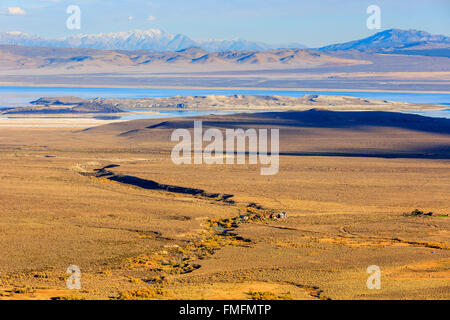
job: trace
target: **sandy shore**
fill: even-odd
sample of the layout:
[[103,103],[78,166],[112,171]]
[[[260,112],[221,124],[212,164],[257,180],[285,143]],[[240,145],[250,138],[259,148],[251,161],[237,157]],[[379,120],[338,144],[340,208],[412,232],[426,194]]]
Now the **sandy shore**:
[[[8,115],[8,117],[0,117],[0,127],[55,127],[53,128],[63,127],[84,128],[102,125],[115,122],[126,121],[119,119],[97,119],[90,117],[93,115],[75,115],[71,114],[63,115]],[[117,117],[141,114],[154,115],[163,115],[163,113],[152,111],[140,111],[138,112],[131,112],[108,115],[104,116],[117,116]]]
[[109,123],[112,121],[103,120],[99,120],[83,118],[69,118],[65,119],[61,118],[50,118],[46,119],[40,118],[0,118],[0,127],[88,127],[100,125]]
[[78,87],[83,88],[119,88],[142,89],[171,89],[214,90],[246,90],[265,91],[269,90],[286,91],[296,91],[300,92],[317,91],[321,91],[340,92],[344,91],[361,92],[381,92],[404,93],[423,93],[436,94],[440,93],[445,94],[450,94],[450,91],[435,91],[413,90],[388,90],[366,89],[350,89],[352,90],[333,88],[291,88],[283,87],[285,88],[271,87],[219,87],[213,86],[209,87],[195,86],[153,86],[131,85],[99,85],[67,84],[58,84],[58,85],[46,83],[35,84],[16,82],[0,82],[0,86],[6,87],[9,86],[38,87],[53,87],[76,88]]

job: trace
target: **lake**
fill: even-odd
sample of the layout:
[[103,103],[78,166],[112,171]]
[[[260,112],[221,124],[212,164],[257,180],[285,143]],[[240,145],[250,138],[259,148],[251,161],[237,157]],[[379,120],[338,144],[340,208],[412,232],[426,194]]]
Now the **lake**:
[[[343,95],[369,99],[400,101],[421,104],[441,104],[450,105],[450,94],[446,93],[412,93],[390,92],[367,92],[345,91],[311,91],[277,90],[259,90],[211,89],[164,89],[142,88],[93,88],[71,87],[32,87],[10,86],[0,86],[0,108],[23,106],[27,104],[31,101],[43,97],[68,96],[75,96],[85,98],[93,98],[97,97],[106,98],[137,98],[152,97],[179,96],[208,95],[231,95],[236,94],[259,95],[276,95],[283,96],[300,97],[306,94],[335,95]],[[192,116],[212,114],[226,114],[235,113],[238,111],[169,111],[165,110],[160,114],[136,114],[122,117],[117,120],[130,120],[142,118],[156,118],[180,116]],[[441,117],[450,118],[450,109],[436,111],[410,112],[433,117]]]

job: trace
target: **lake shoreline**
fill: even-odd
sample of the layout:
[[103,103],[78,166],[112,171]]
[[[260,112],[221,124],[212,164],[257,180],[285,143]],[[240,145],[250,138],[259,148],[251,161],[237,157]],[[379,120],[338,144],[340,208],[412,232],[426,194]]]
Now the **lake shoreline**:
[[152,86],[120,85],[113,85],[65,84],[57,84],[59,85],[42,83],[38,84],[23,83],[17,82],[0,82],[0,87],[18,87],[41,88],[103,88],[112,89],[116,88],[123,89],[167,89],[190,90],[240,90],[263,91],[271,90],[276,91],[286,91],[305,92],[314,91],[345,92],[365,92],[380,93],[384,92],[393,93],[410,93],[433,94],[450,94],[450,91],[422,90],[391,90],[369,89],[351,89],[351,90],[339,88],[300,88],[278,87],[215,87],[193,86]]

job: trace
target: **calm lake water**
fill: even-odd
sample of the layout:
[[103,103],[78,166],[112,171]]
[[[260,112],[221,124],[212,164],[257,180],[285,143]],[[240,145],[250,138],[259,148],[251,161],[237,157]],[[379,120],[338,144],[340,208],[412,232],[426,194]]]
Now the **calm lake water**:
[[[153,97],[176,96],[207,95],[226,95],[241,94],[264,95],[276,95],[283,96],[300,97],[306,94],[335,95],[343,95],[371,99],[398,101],[421,104],[443,104],[450,105],[450,94],[442,93],[404,93],[382,92],[324,91],[300,91],[278,90],[246,90],[224,89],[220,90],[214,89],[152,89],[130,88],[85,88],[73,87],[69,88],[63,87],[31,87],[9,86],[4,87],[0,86],[0,108],[22,106],[26,105],[31,101],[43,97],[68,96],[75,96],[85,98],[93,98],[97,97],[106,98],[134,98]],[[119,119],[122,120],[129,120],[141,118],[156,118],[180,116],[192,116],[212,114],[224,114],[237,113],[235,111],[164,111],[164,114],[145,115],[141,114],[126,116]],[[413,112],[415,113],[435,117],[441,117],[450,118],[450,109],[435,111]]]

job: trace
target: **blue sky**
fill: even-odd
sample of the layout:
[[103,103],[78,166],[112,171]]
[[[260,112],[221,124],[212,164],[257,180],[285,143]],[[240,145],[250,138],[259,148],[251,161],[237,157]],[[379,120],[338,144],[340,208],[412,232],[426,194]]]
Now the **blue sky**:
[[[450,0],[444,0],[320,0],[307,1],[299,0],[128,0],[0,0],[0,31],[22,31],[49,37],[60,37],[76,33],[88,33],[111,32],[156,28],[172,33],[182,33],[194,39],[221,39],[240,38],[271,43],[299,42],[314,47],[332,43],[352,40],[368,36],[377,31],[366,28],[366,7],[375,4],[381,8],[381,29],[397,28],[406,29],[419,29],[434,33],[450,35]],[[82,12],[81,30],[74,31],[66,29],[66,8],[70,5],[79,5]]]

